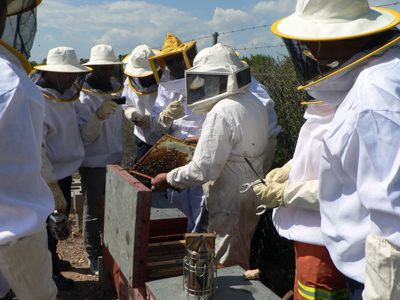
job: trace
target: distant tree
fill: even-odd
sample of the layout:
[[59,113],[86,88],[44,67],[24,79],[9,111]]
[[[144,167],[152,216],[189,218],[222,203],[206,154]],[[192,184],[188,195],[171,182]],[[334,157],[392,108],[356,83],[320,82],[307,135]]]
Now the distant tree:
[[47,63],[47,58],[44,58],[40,64],[41,65],[46,65]]
[[35,68],[33,67],[38,65],[36,61],[32,61],[28,62],[30,63],[32,69]]
[[89,60],[90,59],[86,59],[80,58],[80,64],[83,64],[88,62]]

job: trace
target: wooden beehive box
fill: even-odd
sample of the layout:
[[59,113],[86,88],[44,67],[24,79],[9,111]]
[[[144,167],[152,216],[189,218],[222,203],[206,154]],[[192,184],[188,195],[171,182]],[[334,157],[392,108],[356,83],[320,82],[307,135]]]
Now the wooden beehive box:
[[[145,289],[145,281],[179,275],[183,273],[182,261],[185,254],[185,243],[184,236],[187,225],[187,217],[178,209],[174,207],[160,193],[153,193],[137,179],[117,165],[108,165],[107,169],[104,217],[104,231],[103,242],[104,264],[111,277],[121,300],[128,293],[132,294],[134,290]],[[136,295],[134,299],[140,299]]]

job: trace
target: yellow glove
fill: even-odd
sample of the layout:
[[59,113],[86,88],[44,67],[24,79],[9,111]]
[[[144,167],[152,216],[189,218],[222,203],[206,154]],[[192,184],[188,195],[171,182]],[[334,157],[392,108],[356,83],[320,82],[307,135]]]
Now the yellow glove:
[[253,185],[253,190],[258,198],[264,203],[267,208],[273,208],[279,206],[285,206],[283,196],[286,183],[281,183],[275,182],[271,180],[265,180],[266,184],[266,185],[262,184],[258,184],[254,186]]
[[281,183],[285,182],[288,178],[291,170],[291,164],[289,160],[289,163],[285,164],[283,167],[274,169],[267,174],[265,178],[265,180],[270,180]]
[[53,182],[49,182],[48,185],[52,191],[55,202],[55,210],[61,211],[65,212],[67,207],[67,203],[65,198],[58,184],[58,182],[54,181]]
[[97,108],[96,114],[99,118],[101,120],[105,120],[108,116],[110,114],[115,114],[118,104],[117,104],[111,100],[115,97],[115,95],[111,95],[106,98],[98,109]]
[[180,101],[172,101],[160,115],[160,119],[165,125],[169,125],[174,120],[181,118],[185,116],[184,110],[185,110]]
[[148,115],[134,114],[132,118],[132,122],[135,123],[133,124],[143,129],[146,129],[150,127],[150,115]]

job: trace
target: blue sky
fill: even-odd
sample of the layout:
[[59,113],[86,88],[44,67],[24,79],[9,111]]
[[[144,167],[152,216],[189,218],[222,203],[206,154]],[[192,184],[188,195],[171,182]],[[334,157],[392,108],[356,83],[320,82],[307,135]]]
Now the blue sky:
[[[175,35],[183,42],[197,40],[198,51],[213,44],[211,36],[214,31],[219,33],[218,41],[239,50],[240,55],[259,54],[267,54],[276,57],[288,54],[282,44],[281,39],[273,34],[268,27],[228,33],[232,31],[268,25],[294,12],[296,0],[259,1],[255,0],[203,0],[199,1],[189,0],[164,0],[142,1],[124,0],[120,1],[112,0],[43,0],[38,9],[38,29],[34,45],[31,52],[31,59],[40,63],[47,55],[49,49],[59,46],[69,46],[75,48],[79,58],[90,58],[90,48],[97,44],[103,43],[112,45],[117,55],[130,53],[137,45],[146,44],[153,48],[162,48],[166,34],[171,33]],[[369,0],[370,6],[379,6],[398,2],[398,0]],[[384,7],[400,11],[400,4]]]

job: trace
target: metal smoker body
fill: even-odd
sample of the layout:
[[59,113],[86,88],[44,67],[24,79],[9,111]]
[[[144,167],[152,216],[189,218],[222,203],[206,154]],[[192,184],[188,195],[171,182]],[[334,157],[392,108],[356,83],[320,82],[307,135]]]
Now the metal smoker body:
[[215,258],[215,250],[213,245],[208,241],[204,235],[200,235],[196,240],[187,247],[188,255],[184,257],[183,264],[183,289],[187,296],[187,300],[206,300],[216,291],[217,265]]

